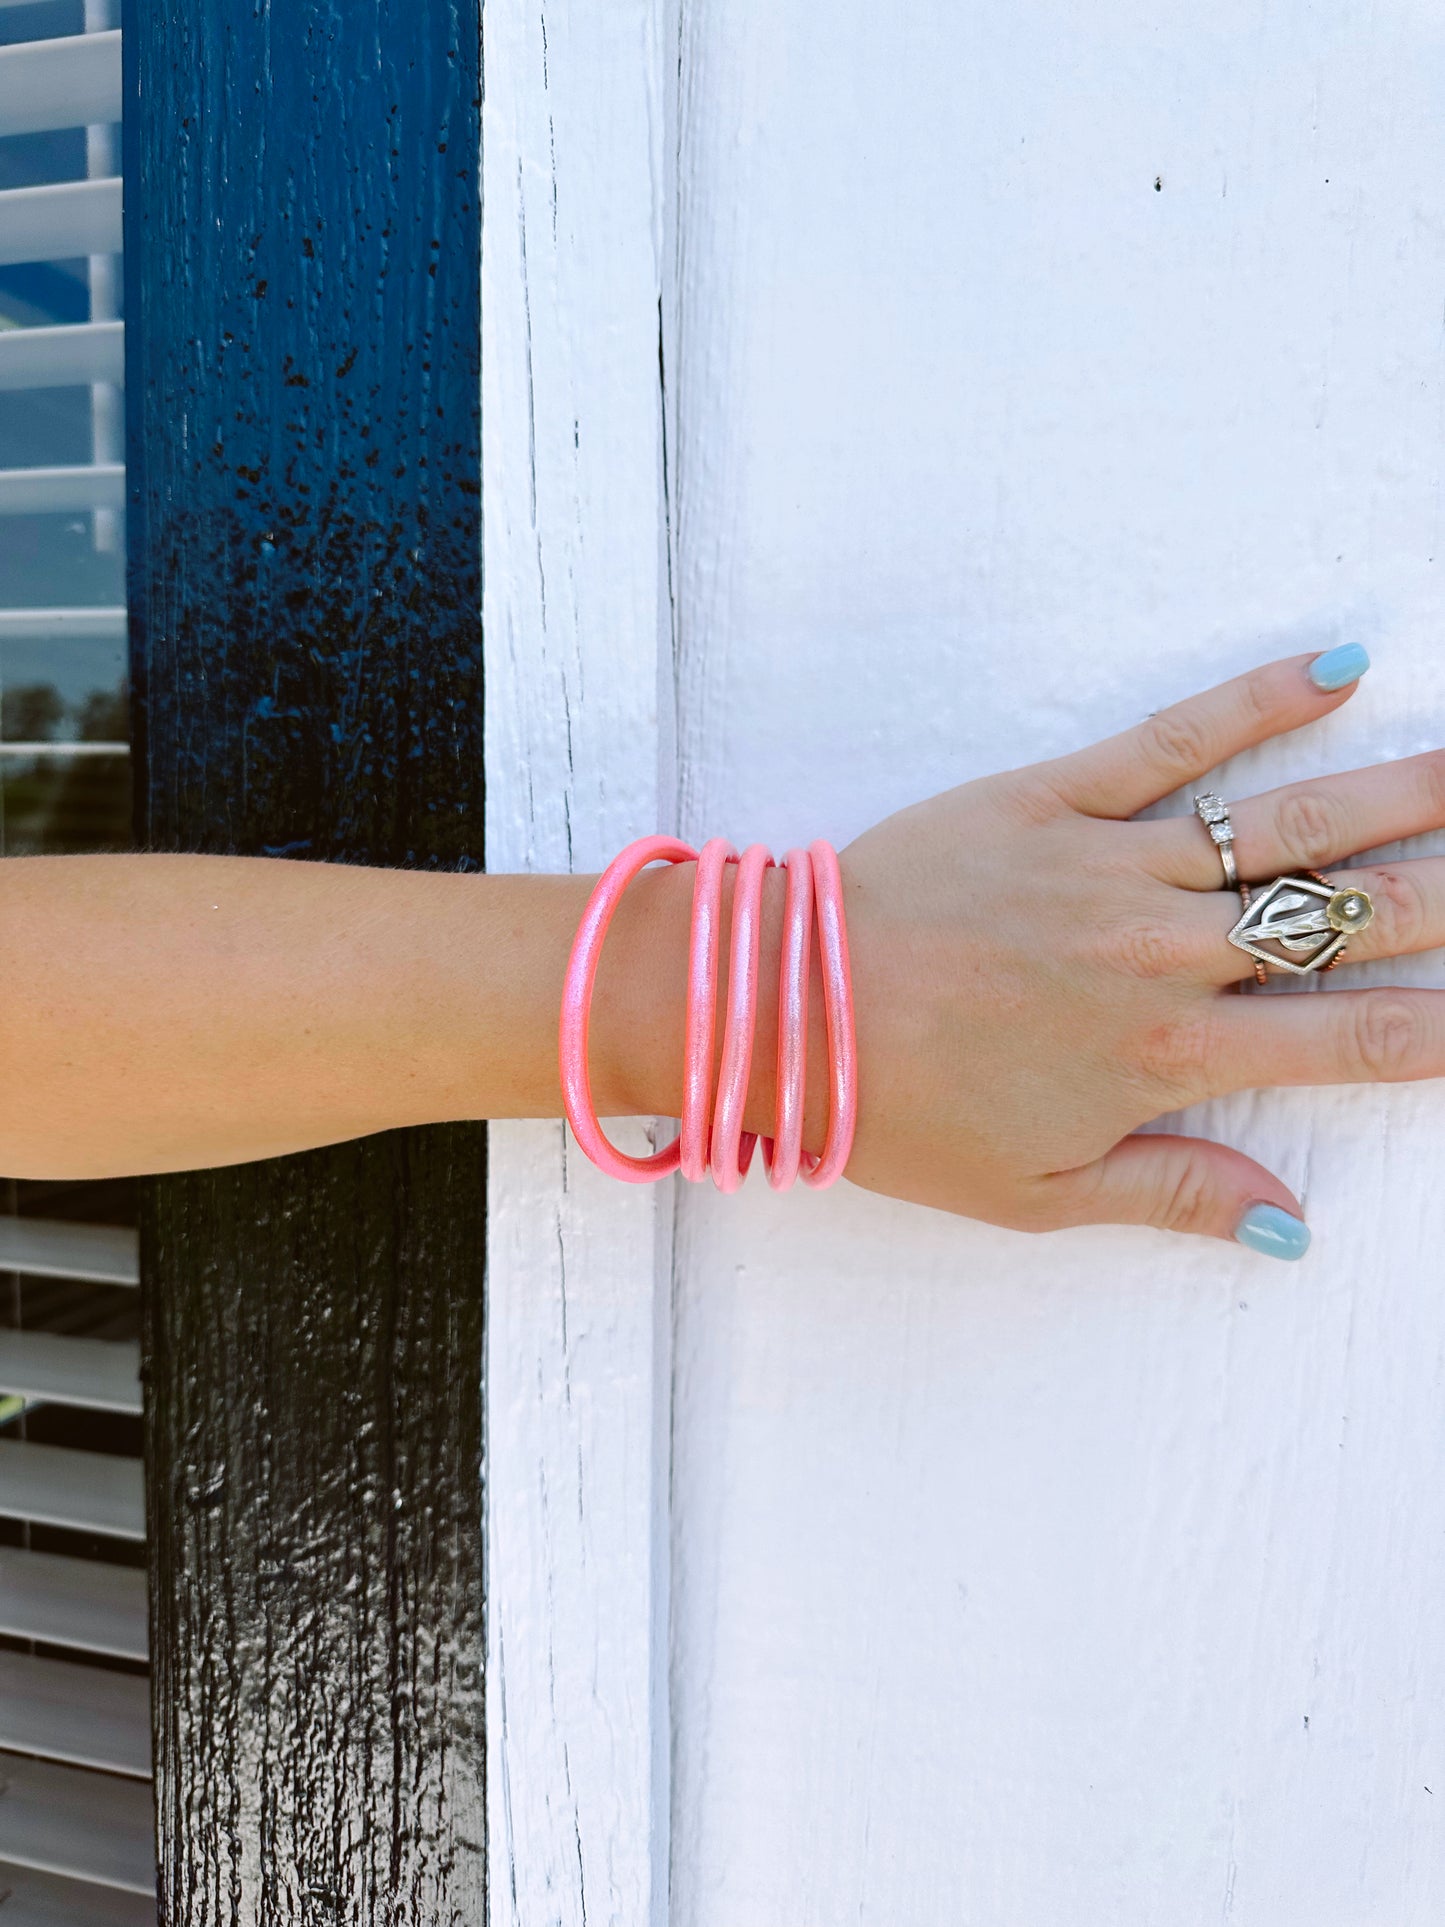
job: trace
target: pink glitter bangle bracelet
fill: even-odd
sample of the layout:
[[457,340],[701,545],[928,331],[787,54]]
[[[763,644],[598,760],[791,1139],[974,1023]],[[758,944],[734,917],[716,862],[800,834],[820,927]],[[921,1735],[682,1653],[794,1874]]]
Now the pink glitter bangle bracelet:
[[[741,857],[725,839],[711,839],[700,853],[675,838],[651,836],[630,845],[607,868],[592,894],[577,930],[564,984],[558,1046],[566,1115],[581,1148],[602,1171],[629,1183],[653,1182],[678,1169],[693,1183],[711,1173],[720,1191],[737,1190],[749,1168],[757,1139],[742,1123],[752,1062],[757,1011],[763,877],[774,860],[762,845],[751,845]],[[605,935],[627,883],[651,863],[697,861],[690,931],[681,1131],[679,1138],[645,1159],[627,1155],[608,1142],[595,1113],[588,1064],[591,1001]],[[858,1084],[850,967],[839,865],[831,844],[822,841],[789,852],[779,983],[775,1136],[762,1139],[764,1161],[772,1187],[785,1191],[798,1176],[817,1189],[841,1176],[851,1150],[857,1120]],[[830,1072],[830,1113],[824,1150],[816,1159],[802,1149],[811,942],[815,920],[821,958]],[[728,863],[738,863],[729,944],[729,986],[717,1091],[712,1090],[723,876]]]
[[723,838],[706,841],[699,856],[692,908],[685,1043],[684,1094],[680,1142],[682,1176],[692,1183],[701,1182],[708,1174],[712,1136],[712,1090],[716,991],[721,930],[721,888],[726,864],[739,861],[736,849]]

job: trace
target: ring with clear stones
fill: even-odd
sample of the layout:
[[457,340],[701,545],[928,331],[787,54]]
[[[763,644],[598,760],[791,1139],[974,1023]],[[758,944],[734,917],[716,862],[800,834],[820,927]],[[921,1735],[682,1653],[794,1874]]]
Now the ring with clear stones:
[[1216,793],[1206,792],[1195,796],[1193,800],[1195,812],[1205,826],[1218,852],[1223,867],[1224,879],[1223,888],[1238,890],[1239,877],[1233,849],[1234,833],[1228,804]]

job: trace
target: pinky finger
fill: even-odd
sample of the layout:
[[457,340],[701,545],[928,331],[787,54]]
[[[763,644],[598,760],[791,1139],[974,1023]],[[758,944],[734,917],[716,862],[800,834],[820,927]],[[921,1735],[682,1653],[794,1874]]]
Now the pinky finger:
[[1143,1224],[1170,1231],[1232,1240],[1281,1259],[1299,1259],[1309,1247],[1309,1235],[1298,1200],[1275,1176],[1239,1151],[1205,1140],[1151,1133],[1128,1136],[1095,1163],[1070,1171],[1055,1173],[1042,1181],[1045,1206],[1051,1221],[1063,1226],[1091,1223]]
[[1279,997],[1229,999],[1216,1033],[1218,1074],[1211,1080],[1216,1091],[1298,1085],[1407,1082],[1445,1076],[1445,991],[1382,988]]

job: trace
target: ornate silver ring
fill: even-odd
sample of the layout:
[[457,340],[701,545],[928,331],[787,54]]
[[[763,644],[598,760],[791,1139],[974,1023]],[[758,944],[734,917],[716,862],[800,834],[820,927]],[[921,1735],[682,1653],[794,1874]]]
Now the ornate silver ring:
[[1348,939],[1367,928],[1376,913],[1369,893],[1359,889],[1341,889],[1318,872],[1308,871],[1282,875],[1258,891],[1240,890],[1245,910],[1229,934],[1229,942],[1248,954],[1255,962],[1256,974],[1263,982],[1262,967],[1302,975],[1330,969],[1342,960]]
[[1195,812],[1205,826],[1219,854],[1224,874],[1223,888],[1239,889],[1239,878],[1233,849],[1234,833],[1228,804],[1216,794],[1207,792],[1195,796],[1193,800]]

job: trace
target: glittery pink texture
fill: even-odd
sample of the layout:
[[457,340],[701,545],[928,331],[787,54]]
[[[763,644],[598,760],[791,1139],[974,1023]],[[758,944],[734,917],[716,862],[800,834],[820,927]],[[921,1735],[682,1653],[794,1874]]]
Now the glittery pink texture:
[[[751,845],[741,857],[725,839],[711,839],[700,853],[676,839],[654,835],[628,846],[603,873],[579,924],[564,983],[559,1043],[561,1076],[567,1118],[582,1149],[604,1172],[628,1182],[653,1182],[679,1168],[694,1183],[711,1173],[720,1191],[736,1191],[750,1165],[757,1137],[742,1128],[756,1025],[763,877],[773,860],[763,845]],[[698,860],[690,929],[682,1126],[679,1138],[649,1157],[635,1158],[617,1150],[604,1136],[593,1105],[587,1064],[591,1000],[605,934],[627,883],[653,861],[685,862]],[[852,989],[840,871],[833,847],[821,840],[789,852],[780,973],[775,1137],[761,1140],[770,1184],[785,1191],[799,1174],[810,1187],[825,1187],[841,1176],[851,1150],[859,1107]],[[810,954],[815,916],[821,956],[830,1069],[830,1122],[823,1152],[817,1159],[802,1150]],[[738,863],[729,946],[729,990],[716,1101],[711,1100],[723,876],[728,863]]]

